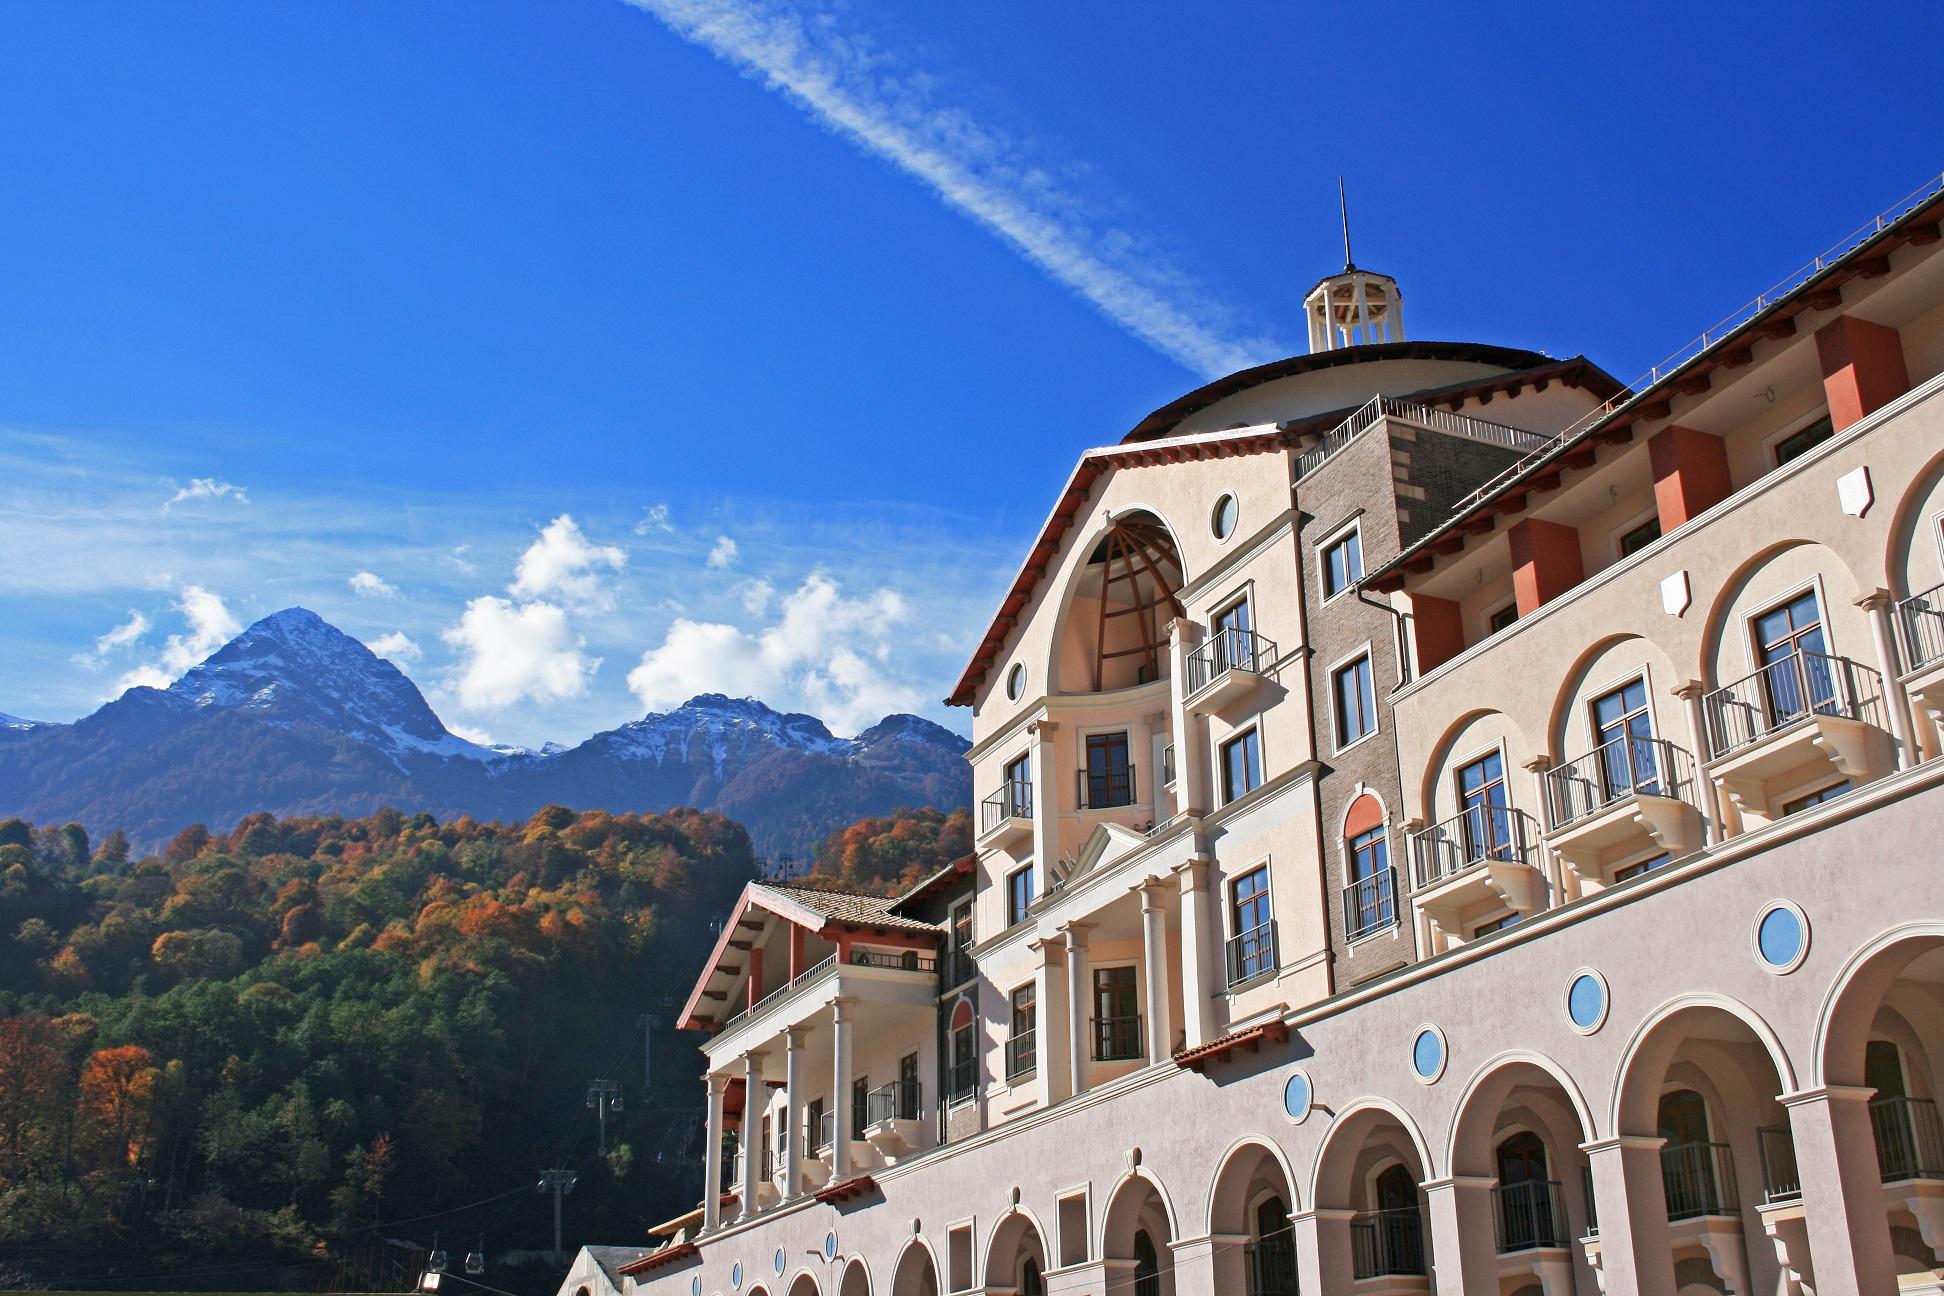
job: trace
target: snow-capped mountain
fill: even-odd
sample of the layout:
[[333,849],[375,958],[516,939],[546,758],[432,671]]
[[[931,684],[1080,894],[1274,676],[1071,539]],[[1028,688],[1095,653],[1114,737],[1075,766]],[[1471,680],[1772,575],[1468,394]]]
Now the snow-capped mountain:
[[168,687],[132,689],[75,724],[38,724],[0,717],[0,813],[46,822],[79,821],[96,835],[120,827],[139,845],[155,846],[189,823],[222,829],[249,812],[364,814],[382,807],[498,818],[523,817],[549,802],[621,812],[692,806],[740,818],[765,854],[800,853],[837,826],[906,806],[956,807],[970,803],[966,740],[921,717],[894,714],[852,739],[838,738],[815,716],[779,713],[758,700],[705,693],[668,713],[654,713],[569,747],[550,743],[538,751],[480,746],[449,732],[414,684],[396,667],[306,609],[291,608],[260,620]]
[[44,727],[45,722],[34,721],[25,719],[5,713],[0,712],[0,731],[11,732],[25,732]]

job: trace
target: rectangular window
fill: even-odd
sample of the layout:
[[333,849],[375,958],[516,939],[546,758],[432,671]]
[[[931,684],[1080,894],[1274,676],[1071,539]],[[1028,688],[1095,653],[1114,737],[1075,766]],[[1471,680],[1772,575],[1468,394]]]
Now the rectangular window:
[[1640,860],[1616,870],[1614,874],[1614,880],[1617,884],[1664,866],[1671,858],[1668,853],[1662,852],[1646,859]]
[[1258,668],[1255,659],[1255,638],[1252,632],[1252,616],[1249,600],[1245,597],[1225,607],[1212,618],[1209,649],[1211,677],[1236,667],[1250,671]]
[[1087,735],[1085,741],[1086,767],[1082,774],[1082,808],[1106,808],[1132,804],[1134,797],[1134,771],[1129,758],[1129,735],[1124,731]]
[[1491,612],[1487,618],[1487,630],[1489,634],[1495,634],[1513,625],[1519,617],[1516,599]]
[[1508,798],[1501,755],[1494,751],[1462,767],[1457,776],[1460,807],[1463,817],[1460,824],[1463,859],[1467,863],[1489,858],[1509,859],[1511,855],[1511,828]]
[[914,1120],[918,1118],[920,1093],[919,1080],[919,1058],[917,1053],[909,1053],[899,1059],[899,1085],[897,1101],[898,1118],[904,1120]]
[[1028,864],[1010,873],[1007,878],[1007,924],[1009,928],[1025,920],[1035,897],[1034,865]]
[[1230,887],[1231,934],[1227,974],[1231,985],[1272,970],[1275,965],[1271,902],[1267,865],[1256,867],[1235,880]]
[[1621,535],[1618,542],[1619,555],[1623,559],[1646,548],[1661,537],[1660,520],[1656,517],[1647,520]]
[[1771,726],[1778,726],[1812,711],[1831,711],[1836,699],[1836,677],[1828,650],[1816,594],[1812,589],[1754,618],[1753,631],[1762,673],[1762,700]]
[[1370,656],[1366,654],[1332,672],[1332,680],[1335,711],[1336,744],[1339,750],[1374,732],[1376,725]]
[[1029,752],[1010,762],[1004,767],[1002,788],[1003,804],[1009,817],[1030,817],[1032,813],[1032,795],[1031,756]]
[[969,1019],[953,1026],[950,1037],[950,1067],[947,1078],[948,1100],[955,1103],[975,1096],[977,1088],[977,1059],[974,1026]]
[[820,1154],[829,1148],[832,1140],[826,1129],[825,1114],[825,1100],[821,1097],[811,1101],[807,1106],[806,1121],[808,1140],[813,1152]]
[[1519,915],[1515,912],[1481,924],[1474,928],[1472,934],[1473,938],[1483,937],[1496,932],[1501,931],[1515,924],[1519,920]]
[[1393,925],[1395,921],[1394,882],[1389,866],[1386,828],[1382,825],[1348,838],[1350,881],[1346,903],[1347,939],[1354,940],[1370,933]]
[[968,899],[953,906],[950,921],[950,975],[952,985],[970,979],[972,967],[970,949],[974,942],[974,904]]
[[1138,1010],[1136,969],[1132,964],[1096,969],[1094,974],[1095,1040],[1095,1058],[1104,1061],[1137,1059],[1142,1056],[1140,1021]]
[[1363,557],[1361,552],[1360,531],[1355,527],[1325,547],[1322,554],[1322,573],[1325,599],[1334,598],[1363,577]]
[[1595,763],[1604,805],[1630,795],[1659,795],[1661,782],[1644,679],[1636,679],[1596,699],[1591,706],[1596,748]]
[[1222,744],[1221,751],[1224,803],[1232,802],[1261,784],[1261,762],[1257,729],[1253,728]]
[[1036,984],[1029,981],[1011,992],[1009,999],[1010,1028],[1006,1051],[1007,1080],[1015,1080],[1036,1070]]
[[1784,816],[1795,814],[1825,803],[1836,798],[1849,790],[1851,785],[1848,781],[1841,781],[1783,803],[1781,811]]
[[854,1138],[860,1138],[868,1125],[868,1096],[870,1091],[868,1077],[861,1075],[853,1079],[851,1099],[852,1108],[851,1121],[851,1132]]
[[1825,415],[1778,441],[1773,449],[1778,468],[1802,456],[1818,445],[1831,439],[1833,435],[1833,424],[1829,415]]

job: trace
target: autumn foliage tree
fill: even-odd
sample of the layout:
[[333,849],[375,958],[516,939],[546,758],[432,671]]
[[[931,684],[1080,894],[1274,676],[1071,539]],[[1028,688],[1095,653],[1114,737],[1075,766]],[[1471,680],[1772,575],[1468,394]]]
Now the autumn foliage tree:
[[971,851],[971,822],[969,810],[961,808],[949,812],[926,808],[863,819],[828,836],[816,850],[812,876],[849,889],[883,893],[897,892]]

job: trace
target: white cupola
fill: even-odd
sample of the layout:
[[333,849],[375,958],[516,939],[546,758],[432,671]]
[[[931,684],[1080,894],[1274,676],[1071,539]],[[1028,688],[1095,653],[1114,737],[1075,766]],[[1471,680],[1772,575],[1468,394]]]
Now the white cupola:
[[1404,341],[1401,294],[1396,281],[1388,275],[1359,269],[1352,259],[1347,210],[1342,183],[1339,177],[1340,208],[1343,218],[1345,265],[1341,273],[1324,278],[1307,295],[1304,302],[1309,328],[1310,352],[1315,353],[1361,344]]

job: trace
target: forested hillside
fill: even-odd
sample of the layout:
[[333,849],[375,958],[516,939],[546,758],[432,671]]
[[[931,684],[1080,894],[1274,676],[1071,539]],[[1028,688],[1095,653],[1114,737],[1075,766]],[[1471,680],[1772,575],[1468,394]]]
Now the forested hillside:
[[[92,846],[83,830],[0,822],[0,1287],[34,1279],[92,1286],[372,1286],[385,1238],[427,1244],[436,1230],[456,1255],[484,1239],[490,1257],[550,1245],[550,1202],[533,1189],[539,1171],[562,1166],[580,1174],[566,1207],[569,1243],[641,1241],[644,1226],[696,1200],[700,1089],[694,1044],[668,1029],[675,1006],[720,917],[755,868],[745,830],[717,814],[612,815],[551,807],[510,826],[379,812],[363,819],[248,817],[222,837],[189,828],[158,858],[131,860],[119,835]],[[625,1109],[609,1119],[610,1154],[600,1158],[586,1088],[598,1076],[621,1082]],[[644,1095],[641,1014],[653,1015],[655,1089]]]

